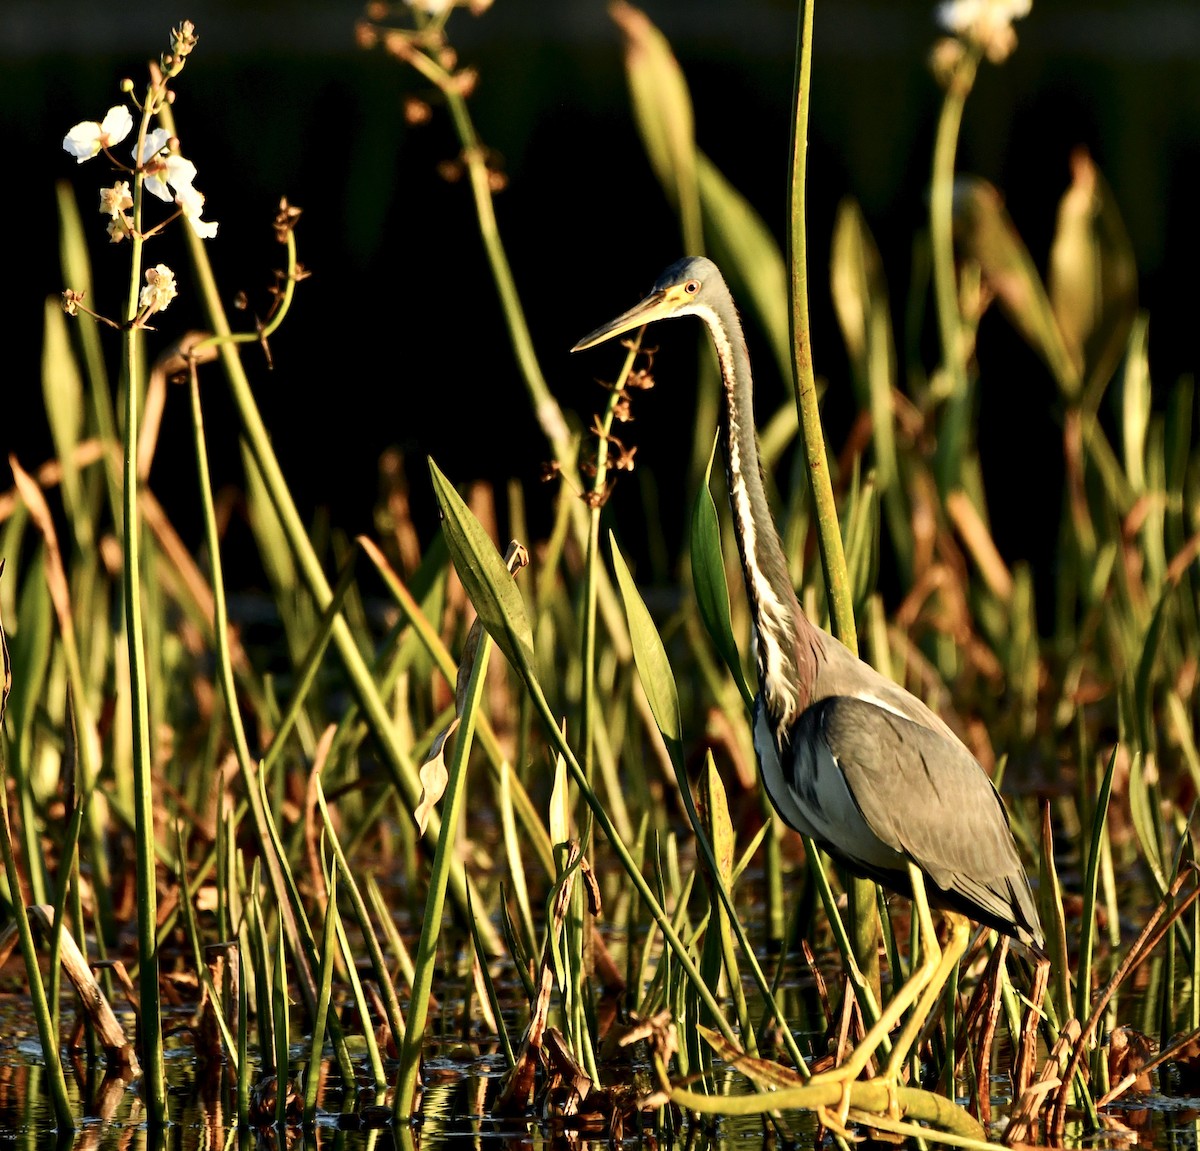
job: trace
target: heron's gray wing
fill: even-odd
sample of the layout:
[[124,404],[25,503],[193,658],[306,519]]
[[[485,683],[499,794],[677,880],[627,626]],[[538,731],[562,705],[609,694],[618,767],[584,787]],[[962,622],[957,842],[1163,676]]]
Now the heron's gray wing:
[[913,860],[941,891],[960,896],[982,920],[1013,925],[1021,936],[1040,937],[1040,925],[1027,880],[1013,840],[1006,811],[988,776],[961,742],[871,702],[848,696],[836,696],[822,701],[810,710],[869,828],[883,843]]

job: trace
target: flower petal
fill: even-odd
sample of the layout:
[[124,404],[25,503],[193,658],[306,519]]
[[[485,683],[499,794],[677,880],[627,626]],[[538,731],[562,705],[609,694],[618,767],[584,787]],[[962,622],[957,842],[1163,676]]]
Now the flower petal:
[[148,132],[144,140],[140,157],[137,153],[136,144],[132,151],[139,164],[144,164],[165,147],[170,137],[169,133],[162,127]]
[[100,147],[101,125],[96,121],[76,123],[63,139],[63,149],[76,158],[78,163],[82,163],[98,154]]
[[132,129],[133,121],[131,114],[125,105],[119,105],[110,108],[100,126],[100,130],[106,146],[112,146],[123,141]]
[[195,165],[190,161],[180,155],[172,154],[166,157],[165,164],[166,170],[165,179],[177,192],[183,188],[191,188],[197,173]]
[[145,190],[157,198],[168,203],[173,202],[173,196],[160,175],[156,174],[146,176],[143,186]]

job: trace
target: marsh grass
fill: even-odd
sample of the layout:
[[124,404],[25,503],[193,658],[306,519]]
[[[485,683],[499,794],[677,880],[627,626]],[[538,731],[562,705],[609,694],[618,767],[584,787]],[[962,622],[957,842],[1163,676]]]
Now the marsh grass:
[[[843,1122],[973,1146],[986,1140],[994,1069],[1012,1073],[1009,1139],[1070,1139],[1113,1125],[1119,1095],[1155,1071],[1163,1090],[1193,1062],[1200,1024],[1200,927],[1190,810],[1200,779],[1195,723],[1200,622],[1194,385],[1183,379],[1155,410],[1131,258],[1114,200],[1088,157],[1076,156],[1044,282],[993,188],[954,171],[957,130],[982,55],[965,42],[948,74],[931,169],[928,281],[912,284],[907,316],[933,302],[942,362],[899,366],[885,271],[862,212],[848,202],[839,213],[829,279],[861,414],[847,445],[825,445],[805,328],[811,258],[803,234],[804,105],[813,5],[799,21],[793,229],[788,259],[734,187],[696,147],[686,80],[666,41],[640,11],[618,4],[636,121],[692,252],[709,243],[798,396],[764,425],[763,444],[805,609],[947,717],[1005,789],[1015,834],[1038,883],[1054,967],[1048,981],[985,932],[922,1030],[908,1085],[895,1097],[864,1080],[843,1100],[809,1075],[846,1053],[908,974],[920,944],[904,903],[857,884],[848,903],[814,845],[797,846],[753,792],[749,623],[709,420],[697,430],[686,564],[671,594],[651,596],[630,565],[607,498],[636,462],[625,421],[667,364],[630,343],[588,431],[576,432],[545,384],[491,203],[496,182],[469,115],[470,73],[455,64],[443,14],[400,27],[374,9],[359,33],[438,88],[453,122],[516,361],[554,464],[554,529],[514,578],[498,549],[496,500],[521,525],[525,493],[460,492],[431,464],[442,529],[422,541],[406,510],[404,466],[389,460],[376,539],[318,541],[299,516],[240,358],[287,336],[287,308],[300,279],[298,209],[284,202],[273,224],[284,252],[276,309],[256,332],[232,332],[199,235],[185,231],[211,331],[175,342],[145,371],[138,334],[46,312],[44,391],[56,457],[30,469],[13,460],[14,490],[0,494],[0,606],[5,627],[3,890],[25,967],[59,1129],[76,1122],[60,1055],[60,965],[66,929],[101,975],[93,997],[121,1006],[109,953],[139,973],[139,1040],[149,1118],[162,1122],[159,990],[190,972],[195,1051],[243,1124],[312,1122],[321,1109],[407,1121],[423,1113],[421,1059],[433,1038],[499,1054],[504,1081],[475,1107],[615,1135],[636,1121],[669,1136],[686,1115],[755,1113],[788,1136],[790,1108],[815,1109],[843,1141]],[[989,367],[975,356],[975,333],[986,309],[1000,306],[1057,380],[1066,471],[1052,635],[1039,634],[1031,571],[1009,567],[993,541],[971,418]],[[267,675],[230,617],[221,561],[225,524],[208,477],[204,393],[223,374],[233,395],[246,466],[246,507],[287,655],[287,671]],[[191,556],[154,495],[150,468],[161,405],[190,401],[205,544]],[[88,236],[66,185],[59,190],[64,274],[77,292],[89,288]],[[1118,1062],[1107,1039],[1119,1025],[1154,1035],[1163,1054]],[[901,573],[906,597],[889,615],[874,587],[884,554]],[[124,349],[116,398],[105,375],[119,339]],[[135,945],[128,933],[134,892],[143,925]],[[821,575],[801,566],[815,543],[824,561]]]

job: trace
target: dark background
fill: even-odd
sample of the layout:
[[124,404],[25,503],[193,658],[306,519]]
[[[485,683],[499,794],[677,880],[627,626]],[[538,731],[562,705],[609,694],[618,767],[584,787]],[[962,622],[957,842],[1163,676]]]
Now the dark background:
[[[306,519],[323,509],[347,533],[371,529],[379,452],[393,444],[405,451],[419,515],[432,522],[423,458],[430,453],[454,480],[526,481],[534,527],[544,526],[549,493],[533,486],[546,455],[513,360],[466,185],[445,183],[436,169],[458,149],[444,109],[426,127],[407,127],[401,113],[405,94],[429,95],[421,78],[391,58],[354,47],[358,4],[197,2],[170,13],[155,3],[8,2],[0,6],[0,113],[9,189],[2,301],[7,322],[0,449],[34,466],[51,453],[39,378],[43,298],[60,290],[53,182],[71,180],[94,238],[98,308],[116,313],[129,250],[107,246],[94,197],[109,175],[100,159],[79,167],[60,148],[66,129],[119,103],[122,76],[143,87],[146,61],[165,47],[171,22],[194,19],[201,42],[176,86],[178,131],[221,232],[208,246],[227,300],[240,288],[262,309],[272,270],[283,262],[269,225],[281,194],[304,208],[299,255],[314,277],[300,286],[293,314],[273,341],[274,371],[252,350],[246,358],[284,469]],[[576,338],[641,297],[662,266],[681,255],[678,227],[647,165],[630,116],[618,35],[599,1],[499,0],[482,18],[455,12],[450,39],[482,78],[470,105],[483,141],[497,152],[510,183],[496,201],[500,225],[546,377],[563,407],[586,423],[601,401],[592,377],[616,371],[616,352],[567,353]],[[1200,3],[1036,1],[1009,63],[982,68],[965,116],[958,167],[994,181],[1039,265],[1044,265],[1073,147],[1086,145],[1111,184],[1137,253],[1158,401],[1181,373],[1195,370],[1200,149]],[[921,226],[939,94],[924,62],[937,33],[931,4],[825,0],[817,6],[809,170],[813,344],[818,373],[830,381],[825,417],[834,452],[852,419],[845,358],[828,299],[828,252],[833,215],[842,196],[857,196],[883,252],[900,335],[914,233]],[[659,0],[645,9],[671,40],[693,90],[698,142],[782,238],[796,12],[790,3]],[[997,541],[1008,560],[1048,558],[1059,518],[1060,454],[1053,382],[997,315],[981,329],[980,441]],[[679,539],[684,518],[683,452],[692,439],[690,366],[698,341],[694,324],[663,327],[657,390],[637,402],[639,463],[658,483],[667,548]],[[184,393],[171,396],[152,485],[191,544],[201,536]],[[239,483],[240,469],[225,383],[213,368],[206,389],[217,482]],[[146,251],[179,271],[184,291],[150,338],[150,352],[200,320],[178,237],[165,236]],[[775,409],[787,393],[752,331],[761,416]],[[627,534],[642,491],[628,480],[616,506]],[[234,556],[234,579],[256,579]]]

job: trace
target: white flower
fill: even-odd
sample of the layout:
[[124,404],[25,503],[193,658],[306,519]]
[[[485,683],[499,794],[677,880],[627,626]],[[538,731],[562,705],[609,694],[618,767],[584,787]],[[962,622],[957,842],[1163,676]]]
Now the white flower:
[[100,189],[100,200],[99,211],[115,219],[126,209],[131,208],[133,204],[128,181],[118,181],[113,186]]
[[1001,62],[1016,48],[1016,35],[1012,28],[1013,21],[1030,14],[1032,0],[946,0],[937,7],[937,19],[940,25],[948,31],[977,44],[994,64]]
[[81,122],[75,125],[63,139],[63,147],[70,154],[76,157],[78,163],[82,163],[98,154],[102,148],[107,148],[121,142],[132,131],[133,121],[128,108],[122,105],[110,108],[102,122]]
[[140,308],[148,315],[165,309],[176,296],[177,292],[174,274],[165,264],[159,264],[145,272],[146,285],[141,291],[139,299]]
[[189,184],[178,187],[175,201],[182,210],[185,217],[197,236],[203,239],[215,238],[218,228],[218,223],[214,221],[206,221],[201,219],[205,199],[204,195]]
[[145,169],[144,189],[165,202],[174,202],[179,206],[194,231],[200,238],[209,239],[216,235],[218,223],[201,219],[205,198],[193,185],[198,170],[191,161],[176,153],[164,151],[169,142],[169,134],[161,127],[147,134],[139,155],[135,146],[134,156]]

